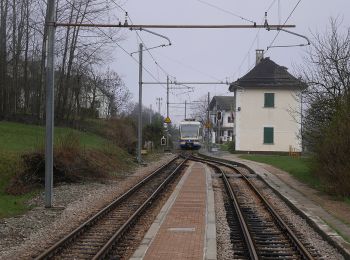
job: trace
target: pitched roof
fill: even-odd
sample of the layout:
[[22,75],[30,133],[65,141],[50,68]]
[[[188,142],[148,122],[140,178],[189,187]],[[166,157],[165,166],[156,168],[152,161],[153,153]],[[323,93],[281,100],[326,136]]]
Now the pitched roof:
[[235,87],[240,87],[244,88],[248,87],[261,88],[265,87],[286,88],[304,88],[305,84],[295,77],[288,72],[286,68],[277,64],[268,57],[263,59],[251,70],[245,75],[241,78],[231,84],[229,88],[230,91],[234,91]]
[[232,96],[214,96],[211,101],[209,105],[209,110],[213,110],[213,108],[217,106],[219,110],[227,110],[225,111],[232,110],[234,107],[234,97]]

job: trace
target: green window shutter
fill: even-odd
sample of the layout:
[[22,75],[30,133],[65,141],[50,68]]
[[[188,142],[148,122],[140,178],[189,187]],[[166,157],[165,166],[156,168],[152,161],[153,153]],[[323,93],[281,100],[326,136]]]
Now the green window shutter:
[[273,144],[274,142],[274,128],[272,127],[264,127],[264,144]]
[[275,93],[264,93],[264,107],[274,107],[274,101]]

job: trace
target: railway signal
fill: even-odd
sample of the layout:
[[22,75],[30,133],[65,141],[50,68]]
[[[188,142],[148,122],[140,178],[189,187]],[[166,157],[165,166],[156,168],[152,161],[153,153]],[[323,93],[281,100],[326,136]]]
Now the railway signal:
[[166,138],[163,136],[161,139],[161,146],[165,146],[166,144]]

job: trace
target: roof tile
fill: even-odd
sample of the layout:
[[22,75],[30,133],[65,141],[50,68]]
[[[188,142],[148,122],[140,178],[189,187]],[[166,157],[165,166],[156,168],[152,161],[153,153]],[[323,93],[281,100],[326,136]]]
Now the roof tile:
[[263,59],[251,70],[247,74],[240,78],[235,82],[230,85],[229,90],[233,92],[236,87],[243,87],[241,88],[250,87],[265,87],[288,88],[302,88],[306,85],[288,72],[286,67],[281,66],[277,64],[268,57]]

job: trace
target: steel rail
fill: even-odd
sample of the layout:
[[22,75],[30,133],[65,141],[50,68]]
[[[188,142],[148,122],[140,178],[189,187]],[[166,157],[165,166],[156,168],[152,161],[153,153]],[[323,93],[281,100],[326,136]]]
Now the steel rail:
[[66,245],[72,242],[76,238],[82,234],[84,230],[86,230],[93,225],[100,219],[110,212],[114,208],[122,202],[129,197],[137,190],[148,181],[180,157],[178,156],[161,166],[152,173],[147,176],[140,181],[123,194],[117,198],[97,213],[67,235],[61,239],[34,259],[37,259],[35,260],[48,259],[59,251]]
[[196,157],[192,157],[196,160],[206,163],[220,171],[222,177],[224,181],[225,186],[228,192],[233,206],[237,214],[237,215],[243,235],[248,249],[249,255],[249,259],[255,260],[259,259],[258,255],[256,251],[254,242],[249,231],[248,226],[246,222],[240,207],[236,196],[233,191],[231,186],[226,175],[222,170],[221,168],[216,165],[215,164],[206,162],[206,160],[202,160]]
[[181,168],[188,159],[185,159],[180,165],[176,167],[176,168],[158,187],[152,194],[134,213],[115,233],[109,240],[92,259],[95,260],[101,259],[105,259],[108,255],[117,242],[123,235],[127,230],[129,226],[133,224],[142,213],[152,202],[156,197],[164,188]]
[[274,218],[281,229],[284,231],[291,241],[296,249],[301,255],[304,259],[313,260],[314,258],[308,251],[296,236],[294,233],[282,219],[277,212],[273,209],[272,205],[268,202],[264,196],[260,193],[256,187],[246,176],[236,169],[233,165],[212,159],[204,159],[200,158],[204,161],[208,161],[212,163],[219,164],[234,170],[236,173],[240,174],[247,183],[263,202],[267,209],[271,214]]

